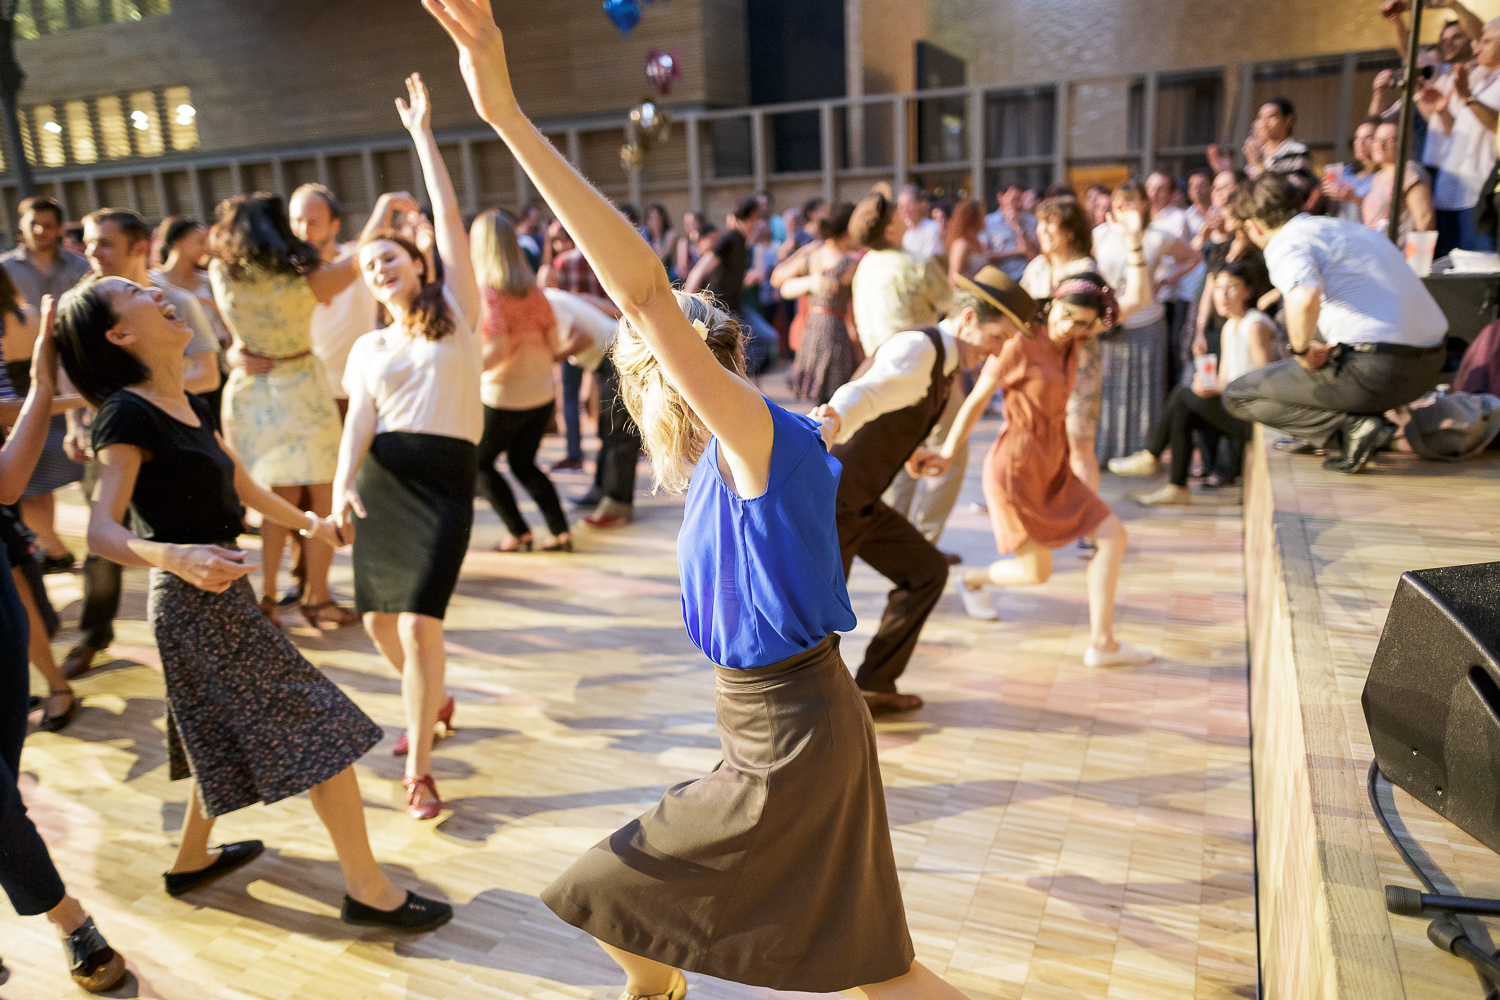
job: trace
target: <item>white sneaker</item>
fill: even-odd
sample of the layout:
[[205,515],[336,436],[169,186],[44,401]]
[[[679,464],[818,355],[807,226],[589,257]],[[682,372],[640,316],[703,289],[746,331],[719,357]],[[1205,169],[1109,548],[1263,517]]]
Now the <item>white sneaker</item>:
[[1152,491],[1136,494],[1131,497],[1138,503],[1145,506],[1159,507],[1174,506],[1192,506],[1192,498],[1191,493],[1187,488],[1168,483]]
[[1159,463],[1157,457],[1148,450],[1142,450],[1128,456],[1110,459],[1107,464],[1109,471],[1117,475],[1133,477],[1146,477],[1155,475],[1159,469]]
[[1149,651],[1121,641],[1118,650],[1111,652],[1100,651],[1091,646],[1085,651],[1084,660],[1086,666],[1092,668],[1120,666],[1141,666],[1154,662],[1155,655]]
[[999,621],[998,613],[992,604],[988,592],[983,588],[971,591],[961,579],[958,586],[965,610],[970,618],[983,621]]

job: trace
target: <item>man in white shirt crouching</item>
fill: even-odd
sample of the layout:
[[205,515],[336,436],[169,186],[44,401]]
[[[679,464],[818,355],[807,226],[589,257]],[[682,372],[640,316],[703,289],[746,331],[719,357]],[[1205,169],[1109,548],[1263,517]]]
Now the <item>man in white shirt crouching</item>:
[[1313,448],[1343,447],[1341,457],[1326,460],[1325,469],[1358,473],[1394,429],[1383,413],[1411,402],[1433,388],[1443,368],[1448,323],[1440,308],[1396,247],[1382,234],[1340,219],[1302,214],[1305,193],[1282,175],[1268,172],[1243,188],[1234,205],[1251,241],[1263,249],[1272,284],[1284,294],[1284,311],[1293,358],[1260,368],[1231,383],[1224,393],[1225,409],[1240,419],[1262,423],[1301,439]]

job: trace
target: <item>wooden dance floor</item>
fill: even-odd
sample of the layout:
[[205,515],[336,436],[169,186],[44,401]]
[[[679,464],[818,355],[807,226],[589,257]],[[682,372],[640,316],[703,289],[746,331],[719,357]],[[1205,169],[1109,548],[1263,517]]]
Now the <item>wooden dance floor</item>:
[[[162,891],[189,789],[167,780],[162,682],[145,618],[144,574],[132,570],[112,663],[75,683],[84,705],[64,733],[31,735],[23,759],[23,793],[66,879],[135,972],[115,996],[262,999],[614,998],[622,977],[596,946],[541,905],[537,894],[583,850],[655,801],[667,786],[703,774],[717,763],[712,669],[682,631],[674,550],[680,500],[644,497],[634,527],[605,536],[580,531],[580,555],[499,555],[488,551],[501,529],[482,503],[473,548],[448,619],[449,685],[457,700],[456,733],[435,751],[435,778],[449,808],[437,823],[415,824],[403,813],[402,763],[388,752],[403,723],[398,682],[357,627],[319,636],[290,613],[285,624],[304,652],[386,729],[388,738],[358,766],[375,850],[399,885],[452,901],[456,919],[437,933],[416,939],[346,927],[337,918],[342,882],[331,848],[305,796],[223,817],[214,840],[264,839],[264,858],[180,900]],[[1126,482],[1106,475],[1106,492],[1132,532],[1120,597],[1121,636],[1160,653],[1150,668],[1090,672],[1080,661],[1088,640],[1083,560],[1063,549],[1050,585],[998,595],[999,624],[969,621],[951,587],[928,626],[902,686],[927,698],[925,710],[877,725],[892,832],[918,957],[975,1000],[1246,998],[1255,996],[1256,964],[1241,526],[1237,495],[1183,512],[1146,511],[1124,498]],[[0,1000],[77,997],[49,923],[0,911],[0,951],[11,971]],[[994,556],[979,489],[978,458],[996,428],[983,426],[967,485],[943,544],[978,566]],[[856,664],[885,600],[886,582],[859,563],[851,585],[861,628],[844,639],[845,659]],[[691,975],[691,998],[770,997],[770,992]],[[73,625],[80,578],[51,576],[53,598]],[[59,517],[80,552],[83,511],[71,489]],[[334,568],[336,589],[353,593],[346,553]],[[565,496],[583,492],[584,476],[557,477]],[[75,634],[66,626],[55,648],[61,658]]]

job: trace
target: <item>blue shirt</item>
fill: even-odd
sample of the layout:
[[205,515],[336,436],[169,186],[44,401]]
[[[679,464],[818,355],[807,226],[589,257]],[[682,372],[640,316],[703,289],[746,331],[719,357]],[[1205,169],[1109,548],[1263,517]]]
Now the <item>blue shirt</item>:
[[738,669],[768,666],[817,645],[831,632],[852,630],[857,622],[848,598],[833,507],[842,465],[826,451],[814,420],[794,414],[766,401],[775,426],[767,492],[746,501],[726,485],[719,471],[717,439],[711,439],[692,476],[678,546],[684,622],[691,641],[715,664]]

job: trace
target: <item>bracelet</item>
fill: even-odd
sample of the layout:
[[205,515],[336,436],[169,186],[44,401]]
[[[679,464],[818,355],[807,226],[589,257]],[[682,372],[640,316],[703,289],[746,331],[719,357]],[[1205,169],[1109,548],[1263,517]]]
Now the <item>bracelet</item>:
[[1300,351],[1289,348],[1289,353],[1295,357],[1301,357],[1307,355],[1310,350],[1310,346]]
[[298,534],[303,537],[309,537],[316,532],[320,521],[315,513],[307,512],[309,520],[309,525],[305,528],[298,529]]

